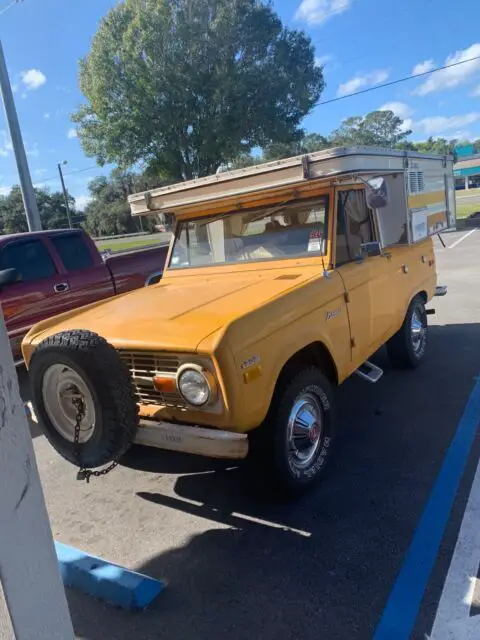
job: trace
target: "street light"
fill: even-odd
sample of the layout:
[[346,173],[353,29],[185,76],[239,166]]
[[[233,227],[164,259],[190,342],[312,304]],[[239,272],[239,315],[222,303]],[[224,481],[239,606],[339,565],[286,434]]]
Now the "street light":
[[[2,46],[0,41],[0,90],[2,95],[5,113],[9,129],[20,181],[25,211],[27,218],[28,227],[30,231],[40,231],[42,227],[24,146],[15,106],[14,100]],[[18,2],[15,0],[1,11],[0,15]]]
[[69,207],[68,196],[64,181],[64,178],[62,170],[62,165],[66,165],[68,161],[64,160],[64,161],[57,164],[62,188],[64,197],[67,216],[68,220],[69,228],[72,229],[72,223],[70,211]]

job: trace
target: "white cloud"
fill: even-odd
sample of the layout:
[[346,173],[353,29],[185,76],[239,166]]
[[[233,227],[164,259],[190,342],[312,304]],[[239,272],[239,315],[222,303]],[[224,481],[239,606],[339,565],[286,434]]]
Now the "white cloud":
[[448,117],[444,116],[437,116],[427,117],[415,122],[414,123],[414,128],[416,133],[423,133],[428,136],[443,135],[454,130],[456,134],[460,133],[462,128],[476,122],[480,121],[480,112],[471,112],[471,113]]
[[76,138],[78,137],[77,130],[74,128],[70,128],[67,133],[67,137],[70,139]]
[[88,205],[92,198],[88,195],[81,195],[75,197],[75,201],[76,209],[80,211],[83,211],[86,206]]
[[325,65],[329,62],[333,61],[335,57],[331,54],[325,54],[327,55],[319,56],[315,57],[315,62],[314,60],[315,66],[316,66],[320,67]]
[[473,91],[471,95],[473,96],[471,97],[480,97],[480,85],[478,85]]
[[[433,74],[414,91],[415,94],[423,96],[436,91],[452,88],[470,81],[474,75],[480,72],[480,59],[478,59],[442,70]],[[475,43],[466,49],[458,51],[448,56],[445,61],[444,65],[449,65],[458,63],[480,55],[480,43]]]
[[302,1],[296,12],[295,17],[296,20],[304,21],[311,25],[319,25],[323,23],[331,17],[342,13],[348,9],[351,5],[352,0],[302,0]]
[[9,195],[11,190],[11,186],[1,185],[0,186],[0,196],[5,196]]
[[5,148],[0,148],[0,156],[3,157],[7,157],[8,155],[8,153]]
[[419,63],[414,67],[412,71],[412,75],[416,75],[428,72],[432,70],[435,66],[434,61],[433,62],[432,58],[421,63]]
[[28,156],[37,157],[39,156],[38,143],[35,142],[32,146],[33,147],[28,147],[26,144],[25,147],[26,153]]
[[18,85],[15,83],[11,85],[12,93],[16,93],[18,90]]
[[405,131],[412,129],[413,123],[412,117],[413,113],[413,109],[405,103],[397,102],[389,102],[380,107],[379,110],[384,111],[392,111],[395,115],[403,120],[403,123],[401,127],[402,130]]
[[8,156],[11,151],[13,150],[13,146],[11,140],[9,136],[5,130],[0,130],[0,156],[4,157]]
[[26,90],[35,90],[37,89],[46,83],[46,77],[40,70],[36,69],[29,69],[29,70],[21,72],[21,81],[24,86]]
[[46,120],[50,119],[51,115],[51,113],[49,112],[45,112],[44,115],[44,119],[48,119]]
[[35,175],[40,177],[46,174],[47,172],[47,170],[45,169],[36,169],[34,172]]
[[385,81],[389,76],[389,71],[385,70],[376,70],[363,75],[358,75],[339,86],[337,93],[338,98],[355,92],[363,88],[379,84]]

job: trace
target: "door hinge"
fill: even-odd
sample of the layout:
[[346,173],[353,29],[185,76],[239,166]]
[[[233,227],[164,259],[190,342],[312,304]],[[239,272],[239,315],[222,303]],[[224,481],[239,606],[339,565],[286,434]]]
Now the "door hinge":
[[348,292],[345,292],[344,295],[345,302],[348,303],[350,302],[350,297]]
[[350,340],[351,348],[355,348],[356,347],[356,343],[355,338],[352,337]]

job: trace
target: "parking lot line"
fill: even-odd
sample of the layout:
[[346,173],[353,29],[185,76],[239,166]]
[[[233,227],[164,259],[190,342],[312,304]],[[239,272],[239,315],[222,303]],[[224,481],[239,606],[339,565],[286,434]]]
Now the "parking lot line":
[[418,525],[402,566],[374,635],[374,640],[407,640],[410,636],[416,620],[420,606],[444,533],[480,420],[480,378],[478,378],[469,398],[424,511]]
[[451,249],[455,248],[455,247],[468,237],[473,234],[476,230],[476,228],[474,228],[462,236],[451,245],[447,248]]

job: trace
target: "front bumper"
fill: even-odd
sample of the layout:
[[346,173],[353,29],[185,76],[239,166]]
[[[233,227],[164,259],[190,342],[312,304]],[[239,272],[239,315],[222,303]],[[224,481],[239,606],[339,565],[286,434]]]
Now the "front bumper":
[[249,447],[247,435],[215,429],[206,428],[153,420],[144,420],[140,419],[135,441],[137,444],[209,457],[232,459],[241,459],[247,456]]

